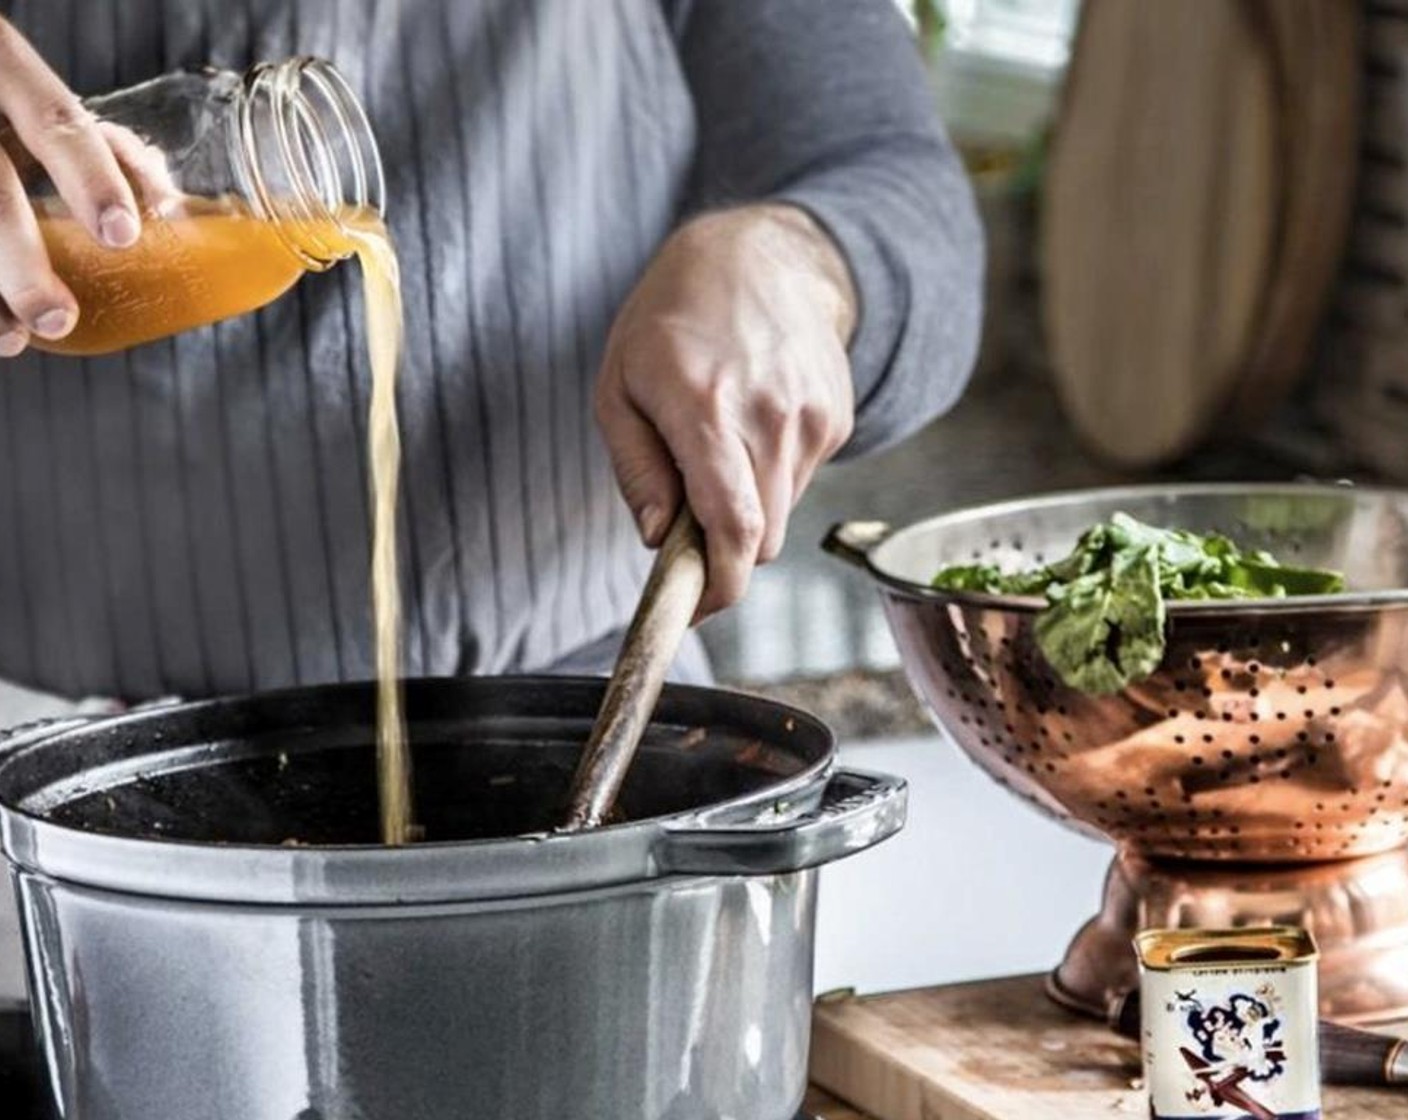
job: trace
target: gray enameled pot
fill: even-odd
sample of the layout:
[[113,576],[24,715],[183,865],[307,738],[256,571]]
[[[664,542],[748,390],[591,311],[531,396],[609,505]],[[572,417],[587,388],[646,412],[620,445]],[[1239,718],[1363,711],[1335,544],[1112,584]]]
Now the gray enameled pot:
[[627,820],[595,832],[556,836],[550,831],[602,692],[602,682],[548,678],[411,681],[406,696],[426,843],[396,850],[376,846],[371,686],[334,686],[183,705],[20,733],[0,752],[0,835],[18,895],[35,1018],[59,1114],[83,1120],[715,1120],[790,1120],[806,1088],[817,866],[876,844],[902,826],[906,789],[899,779],[836,770],[830,732],[808,715],[765,701],[707,689],[668,687],[621,799]]

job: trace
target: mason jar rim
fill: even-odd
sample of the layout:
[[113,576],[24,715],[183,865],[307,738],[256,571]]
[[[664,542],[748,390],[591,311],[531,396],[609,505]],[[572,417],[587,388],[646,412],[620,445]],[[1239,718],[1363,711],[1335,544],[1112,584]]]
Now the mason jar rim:
[[[368,116],[350,84],[333,63],[313,56],[299,56],[281,62],[260,62],[246,71],[240,105],[238,134],[248,195],[275,224],[287,243],[308,268],[322,269],[349,255],[346,239],[328,239],[327,228],[344,229],[348,210],[385,217],[385,177],[381,156]],[[256,132],[264,118],[256,113],[266,105],[282,176],[294,188],[291,194],[276,194],[269,185]]]

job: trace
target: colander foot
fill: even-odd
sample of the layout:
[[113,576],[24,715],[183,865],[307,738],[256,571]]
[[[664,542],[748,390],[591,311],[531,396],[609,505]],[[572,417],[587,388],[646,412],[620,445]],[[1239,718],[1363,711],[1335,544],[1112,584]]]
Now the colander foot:
[[1320,1016],[1351,1024],[1399,1020],[1408,1015],[1408,848],[1378,855],[1327,863],[1268,865],[1155,861],[1125,854],[1116,857],[1106,880],[1102,910],[1077,933],[1059,967],[1048,977],[1047,992],[1054,1001],[1076,1012],[1103,1018],[1114,999],[1138,985],[1138,971],[1131,943],[1136,932],[1148,928],[1240,927],[1282,924],[1305,926],[1315,935],[1321,952],[1319,972]]

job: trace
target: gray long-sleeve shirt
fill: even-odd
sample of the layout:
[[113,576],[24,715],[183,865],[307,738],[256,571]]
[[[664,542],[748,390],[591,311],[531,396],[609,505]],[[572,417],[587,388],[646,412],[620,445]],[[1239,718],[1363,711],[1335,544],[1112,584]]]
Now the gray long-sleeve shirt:
[[[367,106],[387,164],[389,221],[402,259],[407,335],[400,398],[406,459],[401,520],[409,674],[497,672],[547,668],[620,629],[649,565],[615,485],[589,404],[598,359],[614,312],[667,233],[694,209],[764,199],[784,199],[808,209],[838,240],[857,282],[862,312],[852,350],[859,412],[850,454],[892,443],[947,407],[961,391],[977,342],[981,248],[970,191],[936,120],[918,52],[892,0],[0,0],[0,7],[81,94],[116,88],[177,67],[321,54],[345,71]],[[108,357],[80,360],[31,353],[0,368],[0,676],[69,695],[203,694],[371,676],[364,440],[369,377],[355,268],[313,276],[261,313]]]

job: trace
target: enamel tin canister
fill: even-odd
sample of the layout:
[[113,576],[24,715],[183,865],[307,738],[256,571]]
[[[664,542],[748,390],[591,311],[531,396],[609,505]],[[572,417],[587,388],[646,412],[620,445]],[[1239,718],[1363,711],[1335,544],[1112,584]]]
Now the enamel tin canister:
[[1317,1029],[1317,948],[1308,931],[1286,927],[1236,930],[1150,930],[1134,940],[1140,963],[1144,1072],[1154,1120],[1243,1120],[1320,1120],[1320,1076]]

